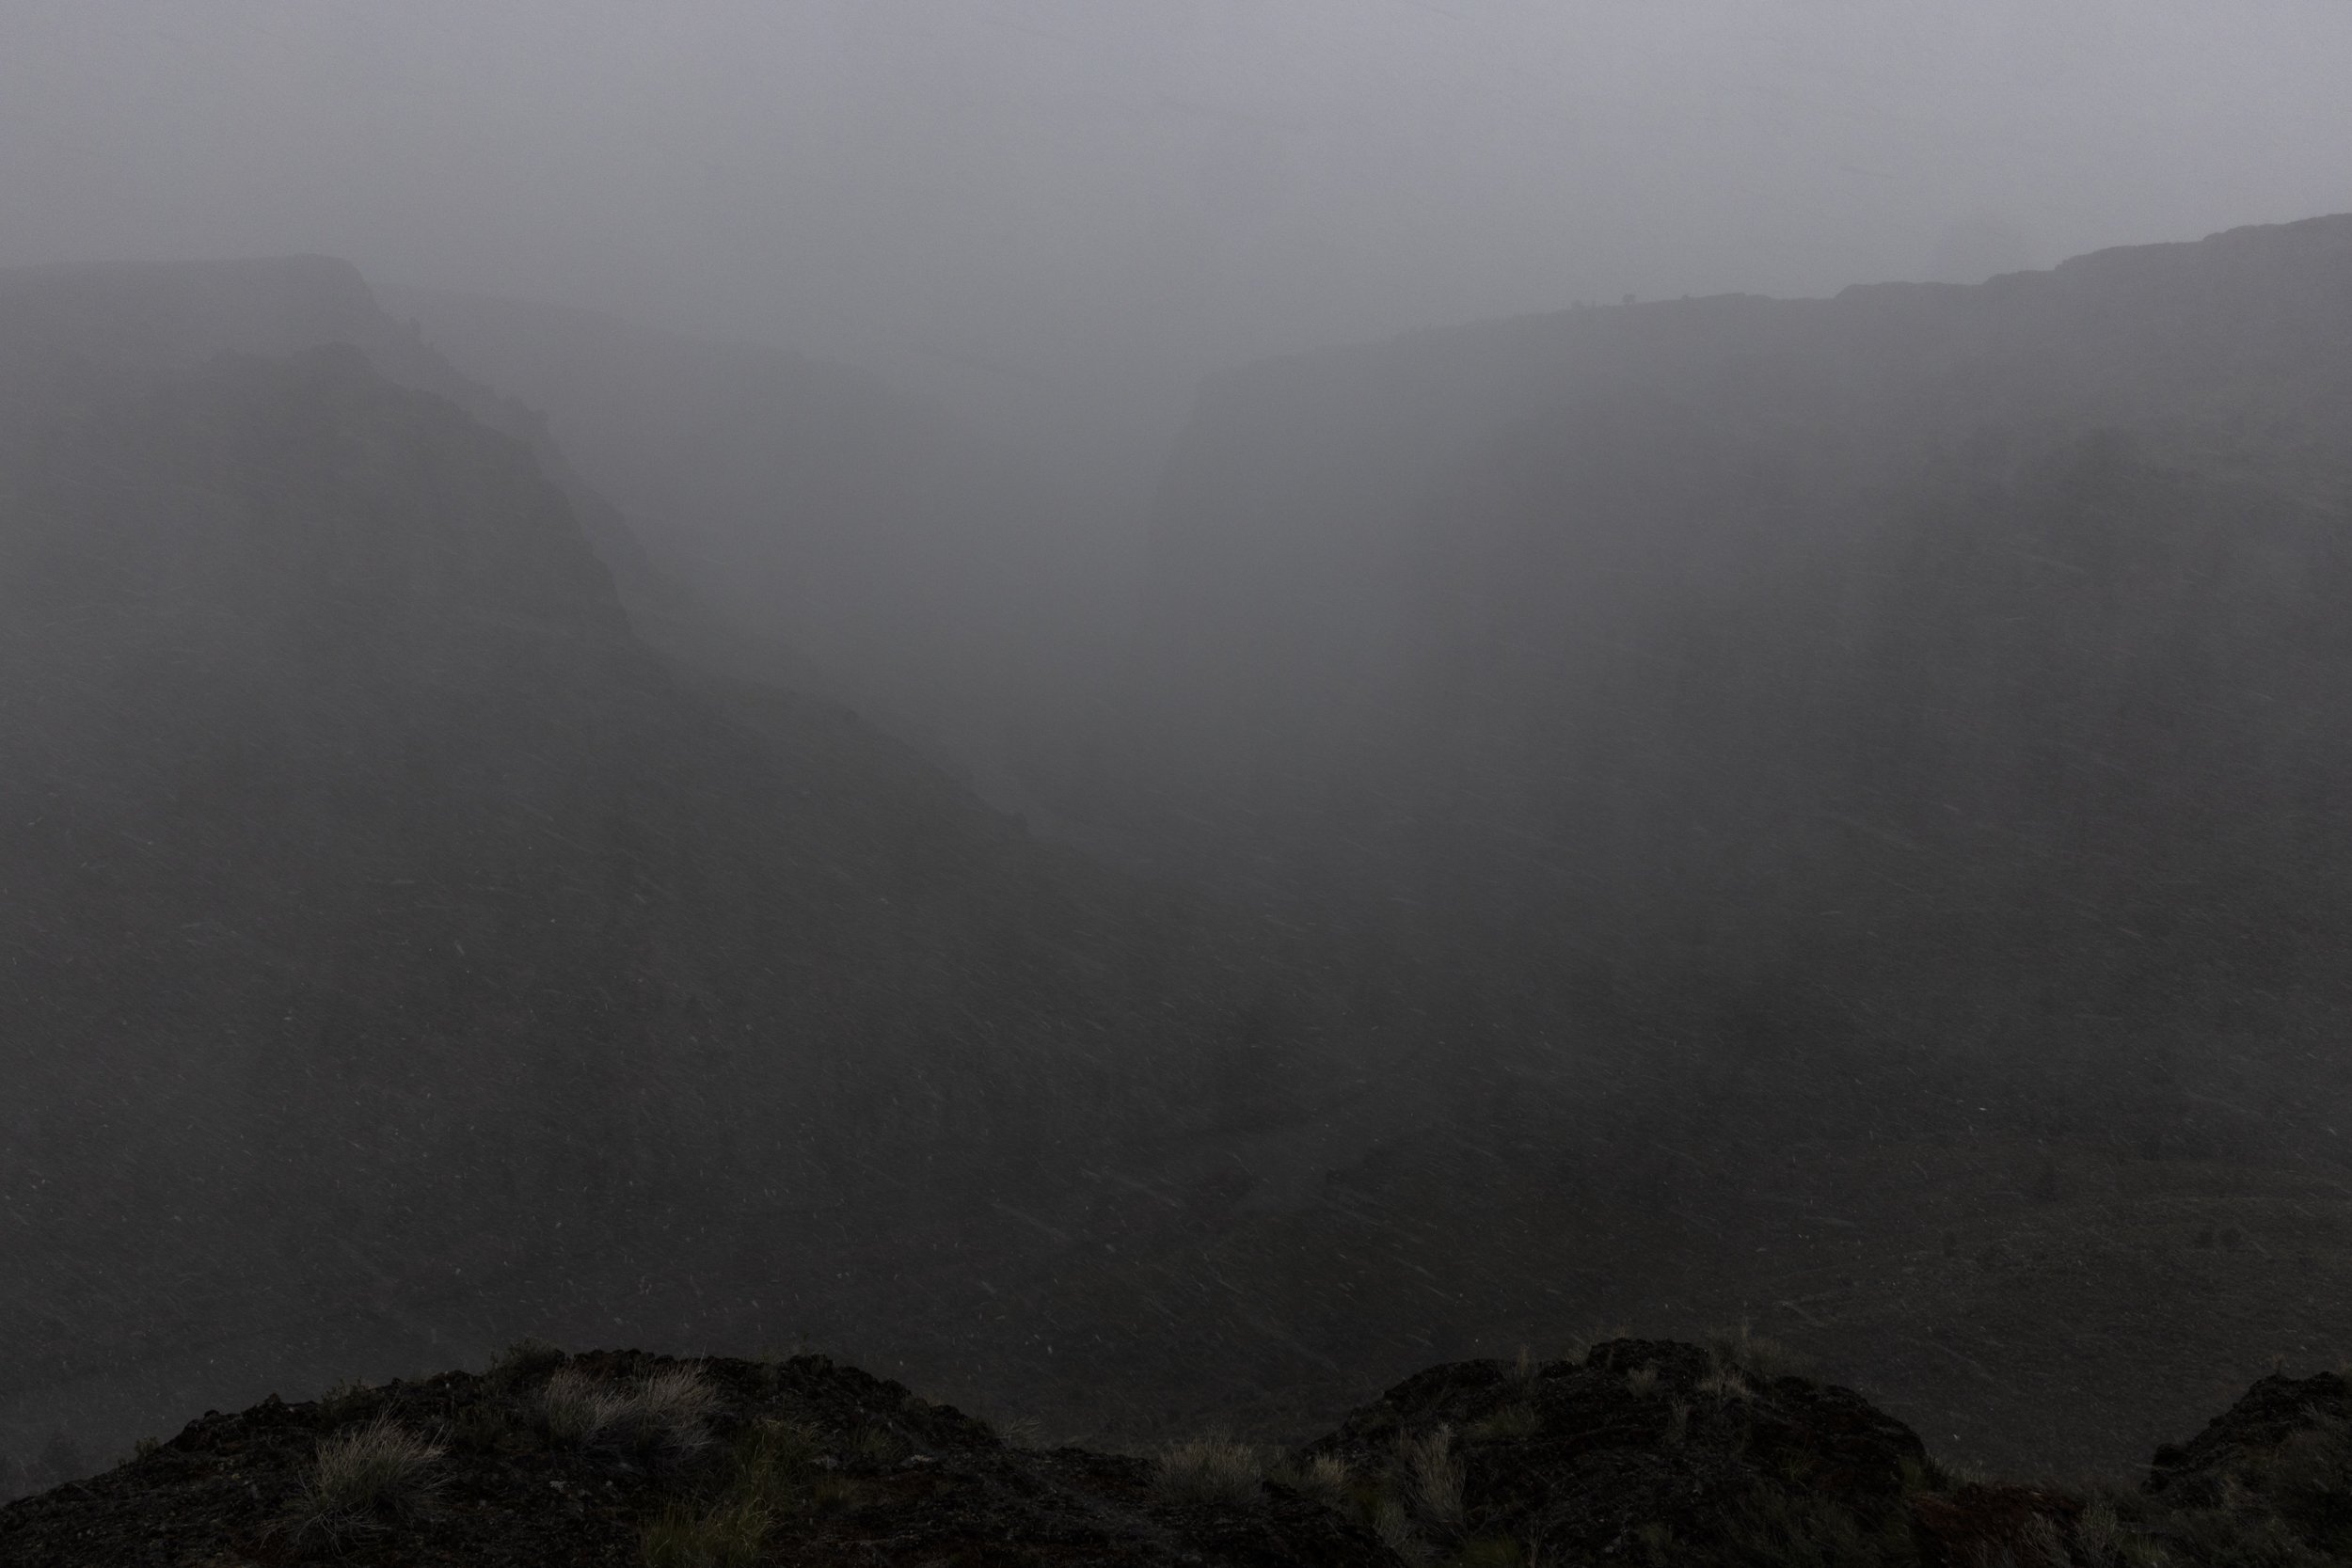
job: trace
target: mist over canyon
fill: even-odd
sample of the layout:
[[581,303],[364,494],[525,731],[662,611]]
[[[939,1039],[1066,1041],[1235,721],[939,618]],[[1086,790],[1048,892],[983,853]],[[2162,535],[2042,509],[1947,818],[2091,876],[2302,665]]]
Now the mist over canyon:
[[[1938,1464],[2070,1477],[2142,1465],[2256,1382],[2352,1357],[2352,1083],[2343,1036],[2352,941],[2352,219],[2317,162],[2281,155],[2224,212],[2184,152],[2070,186],[2050,147],[2108,148],[2102,119],[2205,41],[2216,97],[2253,91],[2314,144],[2342,110],[2283,58],[2336,23],[2281,6],[2264,47],[2190,18],[2128,42],[2088,23],[1759,24],[1783,75],[1734,59],[1724,8],[1561,26],[1509,4],[1352,27],[1311,3],[1272,23],[1174,5],[1125,28],[1042,2],[902,16],[729,11],[658,50],[615,12],[562,43],[600,78],[521,67],[511,20],[472,35],[512,96],[481,97],[460,20],[232,8],[108,41],[56,7],[0,25],[53,48],[62,81],[148,75],[143,135],[42,89],[0,178],[28,216],[0,254],[0,1497],[49,1491],[198,1414],[485,1362],[518,1338],[709,1357],[750,1422],[790,1383],[855,1447],[868,1389],[792,1354],[817,1348],[1003,1424],[1127,1450],[1215,1433],[1371,1461],[1370,1410],[1529,1426],[1726,1371],[1651,1341],[1763,1335],[1831,1370]],[[1573,81],[1629,152],[1567,163],[1542,203],[1540,88]],[[1918,210],[1832,205],[1813,177],[1864,116]],[[250,83],[262,172],[193,179],[248,135],[191,80]],[[1794,161],[1769,225],[1737,195],[1768,123]],[[514,185],[463,164],[399,89],[453,108]],[[757,113],[730,39],[810,94]],[[133,166],[187,194],[142,229]],[[2143,145],[2178,150],[2196,115],[2146,108]],[[1606,61],[1646,62],[1651,91],[1599,94]],[[451,1403],[514,1414],[513,1374]],[[1966,172],[2007,203],[1927,202]]]

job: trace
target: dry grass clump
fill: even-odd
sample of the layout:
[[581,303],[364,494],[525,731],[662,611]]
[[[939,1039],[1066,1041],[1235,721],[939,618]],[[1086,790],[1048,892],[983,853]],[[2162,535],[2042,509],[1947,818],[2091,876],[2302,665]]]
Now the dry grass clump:
[[[645,1526],[639,1541],[644,1568],[741,1568],[757,1560],[779,1521],[825,1511],[855,1497],[841,1488],[850,1484],[817,1470],[824,1448],[817,1429],[806,1422],[769,1418],[752,1423],[737,1439],[730,1453],[726,1489],[713,1500],[697,1506],[675,1502]],[[679,1396],[671,1392],[673,1414],[680,1408]]]
[[552,1373],[541,1392],[534,1411],[541,1431],[550,1444],[563,1449],[584,1446],[613,1422],[622,1401],[619,1393],[579,1369],[566,1367]]
[[1392,1497],[1381,1496],[1372,1506],[1368,1522],[1375,1536],[1390,1552],[1407,1564],[1422,1564],[1431,1560],[1435,1554],[1415,1528],[1402,1502]]
[[806,1422],[763,1419],[752,1425],[738,1441],[732,1458],[732,1490],[736,1496],[750,1498],[775,1513],[790,1513],[804,1503],[807,1485],[822,1448],[817,1430]]
[[739,1568],[756,1561],[779,1520],[823,1511],[838,1502],[840,1479],[820,1474],[816,1467],[824,1449],[817,1430],[808,1423],[770,1418],[752,1423],[737,1440],[731,1452],[726,1490],[714,1500],[699,1506],[675,1503],[645,1526],[639,1544],[644,1568]]
[[1045,1446],[1042,1423],[1034,1417],[1024,1416],[1010,1418],[993,1427],[1001,1441],[1007,1448],[1027,1450],[1039,1449]]
[[1263,1456],[1252,1446],[1222,1438],[1196,1438],[1166,1449],[1160,1456],[1154,1488],[1169,1501],[1235,1507],[1250,1506],[1259,1500],[1267,1466]]
[[[1333,1512],[1356,1517],[1399,1560],[1417,1568],[1439,1562],[1485,1564],[1507,1548],[1514,1562],[1518,1560],[1515,1543],[1466,1541],[1465,1468],[1451,1427],[1441,1426],[1419,1435],[1399,1431],[1392,1451],[1375,1478],[1358,1477],[1342,1455],[1327,1453],[1284,1466],[1274,1478]],[[1497,1414],[1507,1420],[1512,1410],[1534,1414],[1518,1404]]]
[[848,1450],[852,1459],[879,1467],[888,1467],[906,1458],[912,1451],[912,1447],[903,1436],[884,1422],[869,1421],[858,1425],[850,1435]]
[[1636,1397],[1647,1397],[1656,1390],[1660,1378],[1660,1370],[1656,1363],[1646,1363],[1625,1373],[1625,1383],[1629,1393]]
[[1334,1512],[1345,1512],[1354,1500],[1356,1488],[1355,1479],[1345,1457],[1333,1453],[1317,1454],[1290,1473],[1289,1483],[1303,1496]]
[[359,1427],[320,1439],[301,1504],[302,1529],[334,1535],[410,1517],[424,1503],[433,1486],[431,1468],[443,1450],[381,1415]]
[[508,1345],[489,1366],[485,1375],[494,1381],[510,1384],[552,1371],[563,1366],[567,1359],[566,1352],[544,1339],[527,1337]]
[[1749,1323],[1743,1320],[1734,1329],[1721,1330],[1708,1336],[1705,1344],[1716,1367],[1735,1370],[1753,1383],[1768,1383],[1780,1377],[1804,1375],[1810,1370],[1807,1359],[1787,1345],[1754,1332]]
[[1746,1378],[1737,1367],[1718,1365],[1698,1380],[1694,1386],[1698,1392],[1728,1402],[1749,1400],[1753,1395],[1753,1390]]
[[520,1424],[519,1412],[507,1402],[485,1398],[464,1407],[450,1423],[448,1435],[451,1446],[463,1452],[485,1453],[497,1451],[516,1434]]
[[773,1522],[771,1513],[755,1498],[735,1496],[703,1511],[674,1504],[645,1527],[640,1540],[640,1553],[644,1568],[747,1568],[757,1561]]
[[2013,1544],[2009,1549],[2009,1555],[2022,1564],[2033,1564],[2040,1568],[2072,1568],[2074,1559],[2067,1546],[2064,1531],[2047,1516],[2034,1516],[2022,1526]]
[[570,1448],[598,1445],[625,1449],[642,1455],[679,1458],[699,1449],[709,1441],[707,1421],[719,1398],[698,1370],[679,1367],[654,1374],[627,1388],[616,1388],[569,1366],[551,1374],[539,1398],[536,1410],[538,1427],[552,1446]]
[[2074,1533],[2075,1545],[2095,1568],[2120,1568],[2129,1535],[2112,1499],[2102,1497],[2090,1500],[2076,1520]]
[[1515,1402],[1495,1410],[1470,1429],[1470,1436],[1484,1441],[1505,1441],[1523,1440],[1536,1435],[1542,1431],[1542,1419],[1534,1407],[1526,1402]]
[[1446,1529],[1458,1528],[1463,1521],[1465,1473],[1460,1456],[1454,1451],[1451,1428],[1442,1426],[1418,1439],[1406,1439],[1401,1449],[1414,1513],[1425,1523]]
[[707,1421],[719,1403],[718,1394],[696,1369],[675,1368],[650,1375],[623,1396],[606,1429],[612,1442],[634,1452],[680,1458],[704,1447],[710,1440]]

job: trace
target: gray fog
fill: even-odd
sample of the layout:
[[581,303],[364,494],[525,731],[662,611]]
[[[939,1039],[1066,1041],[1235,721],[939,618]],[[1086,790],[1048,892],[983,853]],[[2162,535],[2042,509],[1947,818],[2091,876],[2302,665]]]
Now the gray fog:
[[0,0],[0,1563],[387,1562],[1009,1560],[1034,1537],[1072,1564],[1756,1562],[2352,1563],[2352,2],[2267,0]]
[[1075,412],[1159,458],[1201,369],[1248,357],[1588,299],[1739,292],[1811,295],[1888,277],[1971,280],[2100,248],[2352,207],[2352,99],[2341,90],[2352,13],[2332,0],[1846,3],[1543,0],[794,0],[779,4],[220,0],[17,0],[0,10],[0,261],[324,252],[355,261],[372,280],[561,301],[694,333],[780,343],[876,368],[1070,439]]

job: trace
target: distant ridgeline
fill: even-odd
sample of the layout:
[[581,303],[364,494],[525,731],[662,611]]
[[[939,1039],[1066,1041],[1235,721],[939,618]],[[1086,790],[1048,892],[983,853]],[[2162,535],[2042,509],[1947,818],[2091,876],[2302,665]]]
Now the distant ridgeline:
[[[535,438],[531,416],[466,383],[379,312],[340,262],[301,261],[0,273],[0,1072],[1,1396],[332,1323],[369,1323],[418,1345],[487,1323],[536,1290],[599,1317],[623,1299],[666,1326],[841,1277],[849,1251],[898,1247],[896,1267],[959,1267],[957,1249],[1056,1234],[1090,1205],[1143,1201],[1073,1173],[1146,1167],[1226,1126],[1297,1115],[1334,1081],[1308,1045],[1349,1033],[1295,976],[1287,938],[1043,848],[903,749],[840,709],[672,661],[640,638],[647,621],[693,613]],[[1268,994],[1305,996],[1270,1022]]]
[[650,560],[712,606],[729,628],[786,645],[792,686],[842,702],[982,784],[1004,787],[1002,735],[1066,704],[1069,687],[1094,680],[1120,631],[1132,574],[1126,528],[1076,505],[1040,458],[976,435],[941,411],[859,371],[771,346],[703,340],[544,303],[443,292],[387,290],[385,309],[420,330],[467,375],[530,403],[586,482],[626,516]]
[[2350,1104],[2341,1024],[2352,982],[2352,216],[2089,256],[1976,287],[1884,284],[1814,302],[1724,296],[1495,322],[1256,365],[1211,381],[1159,495],[1136,673],[1091,725],[1033,749],[1026,766],[1061,810],[1122,832],[1165,865],[1295,917],[1381,927],[1447,966],[1499,1040],[1627,1041],[1650,1059],[1677,1040],[1754,1085],[1814,1074],[1874,1080],[1854,1106],[2002,1104],[2038,1125],[2128,1120],[2164,1147],[2210,1149],[2285,1137],[2326,1148]]

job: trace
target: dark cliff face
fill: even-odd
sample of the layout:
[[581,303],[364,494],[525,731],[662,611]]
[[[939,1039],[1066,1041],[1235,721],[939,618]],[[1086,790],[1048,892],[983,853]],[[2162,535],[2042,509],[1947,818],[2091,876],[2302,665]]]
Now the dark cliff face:
[[47,371],[24,369],[0,463],[0,1046],[10,1093],[0,1187],[12,1241],[8,1371],[20,1386],[334,1319],[459,1334],[511,1313],[547,1281],[578,1309],[645,1278],[722,1319],[839,1272],[818,1243],[921,1259],[977,1288],[955,1257],[1084,1209],[1075,1169],[1147,1164],[1218,1122],[1282,1102],[1294,1034],[1239,1029],[1275,948],[1248,928],[1049,853],[896,744],[834,707],[677,673],[635,638],[610,573],[527,446],[333,348],[98,375],[65,396]]
[[[435,1167],[513,1087],[485,1053],[551,1069],[559,1040],[595,1016],[638,942],[559,840],[628,820],[628,787],[599,752],[598,719],[661,702],[658,673],[633,646],[609,579],[524,453],[431,398],[389,387],[350,351],[321,351],[288,367],[237,359],[65,414],[9,471],[8,773],[36,807],[8,820],[11,949],[6,1003],[20,1072],[35,1085],[36,1136],[14,1147],[12,1189],[52,1226],[150,1227],[173,1184],[193,1183],[192,1223],[217,1233],[288,1217],[242,1187],[327,1194],[356,1229],[398,1224],[371,1204]],[[541,1128],[564,1119],[560,1100],[530,1116]]]
[[[1438,610],[1412,600],[1405,579],[1431,562],[1423,548],[1470,559],[1502,528],[1549,537],[1548,549],[1626,548],[1607,536],[1740,524],[1727,499],[1694,494],[1682,465],[1698,438],[1757,467],[1756,520],[1777,550],[1817,548],[1886,528],[1889,487],[1920,482],[1925,463],[1967,453],[1990,464],[2106,430],[2134,431],[2183,460],[2342,480],[2330,437],[2352,404],[2352,307],[2344,297],[2352,219],[2337,218],[2095,256],[1975,287],[1899,284],[1855,289],[1827,302],[1723,297],[1502,321],[1254,367],[1210,381],[1167,475],[1154,527],[1137,689],[1216,727],[1271,723],[1256,706],[1290,712],[1374,687],[1429,641]],[[1578,496],[1571,490],[1605,444],[1618,493]],[[1499,470],[1553,487],[1498,497]],[[1663,540],[1694,554],[1701,539]]]
[[278,357],[340,343],[358,348],[374,370],[392,382],[444,398],[482,423],[528,444],[543,469],[564,489],[591,545],[613,573],[624,599],[639,616],[664,622],[692,614],[675,585],[652,568],[635,536],[612,505],[580,480],[551,440],[543,416],[506,393],[462,375],[416,328],[385,312],[369,284],[350,262],[327,257],[274,257],[189,262],[57,265],[0,270],[0,356],[9,379],[0,388],[23,421],[69,395],[195,367],[226,351]]
[[[2033,1009],[2165,1027],[2260,991],[2265,1027],[2290,1029],[2336,994],[2312,933],[2352,930],[2338,895],[2347,847],[2319,802],[2347,764],[2333,725],[2352,670],[2336,621],[2352,483],[2337,435],[2352,416],[2352,218],[2101,254],[1973,288],[1884,285],[1818,302],[1701,299],[1495,323],[1254,368],[1210,384],[1165,483],[1132,674],[1088,740],[1039,760],[1039,774],[1180,870],[1280,906],[1406,927],[1543,1013],[1594,996],[1757,993],[1799,1034],[1852,1033],[1816,1016],[1825,996],[1937,1054],[1968,1037],[1928,1015],[1991,1006],[2013,1037],[2049,1033]],[[1675,1026],[1720,1030],[1700,999]]]
[[773,348],[703,341],[561,308],[465,294],[391,291],[387,302],[468,372],[544,409],[555,436],[588,481],[625,514],[662,571],[702,595],[739,634],[786,641],[797,653],[792,683],[856,706],[986,788],[1006,786],[1005,732],[1056,709],[1090,680],[1120,615],[1127,549],[1107,520],[1085,513],[1034,460],[969,433],[939,410],[846,367]]

